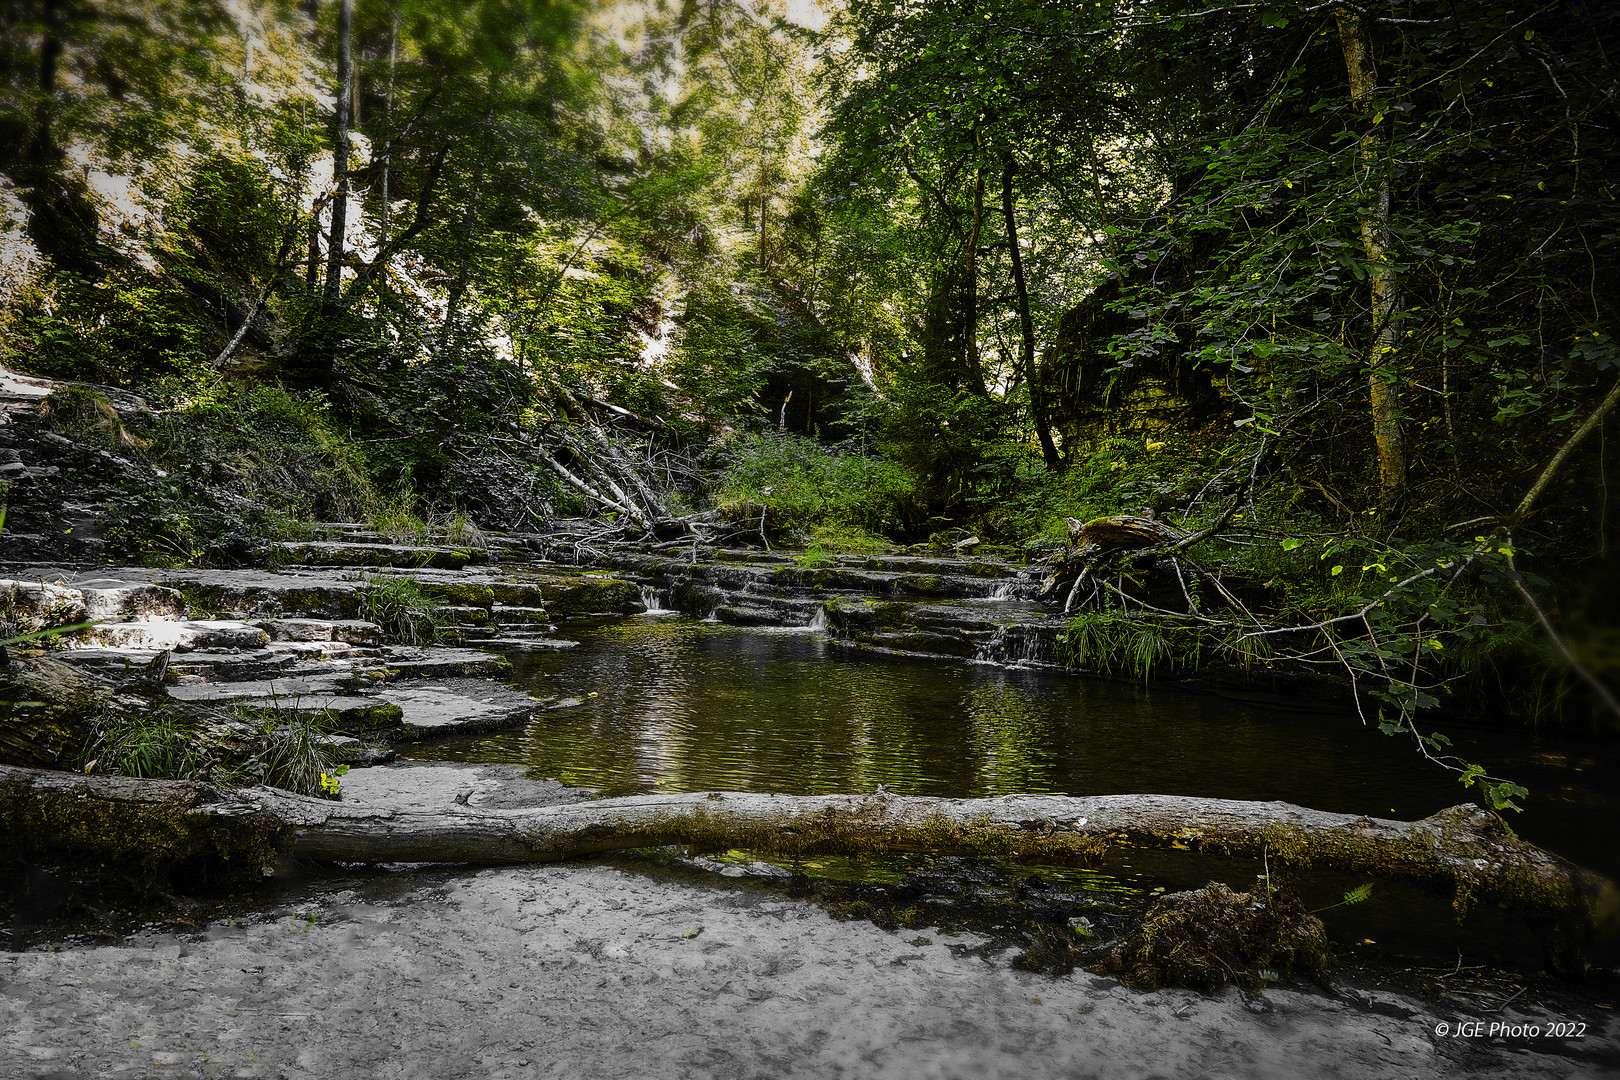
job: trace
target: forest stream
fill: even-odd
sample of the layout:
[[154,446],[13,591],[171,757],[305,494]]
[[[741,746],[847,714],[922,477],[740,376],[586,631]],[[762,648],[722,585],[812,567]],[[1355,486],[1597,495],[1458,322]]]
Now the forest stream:
[[1620,5],[1569,0],[1515,6],[1428,0],[15,0],[0,4],[0,967],[0,1080],[107,1078],[725,1080],[1602,1078],[1620,1076],[1620,458]]

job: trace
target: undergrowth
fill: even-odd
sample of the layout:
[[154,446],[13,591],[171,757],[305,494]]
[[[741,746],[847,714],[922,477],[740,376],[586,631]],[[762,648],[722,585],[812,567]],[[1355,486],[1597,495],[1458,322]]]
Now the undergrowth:
[[92,721],[89,742],[83,754],[82,771],[150,779],[190,780],[203,778],[225,786],[263,784],[305,795],[325,796],[336,792],[331,777],[337,774],[331,747],[329,723],[319,715],[294,716],[275,710],[242,708],[232,711],[233,718],[246,724],[252,733],[231,751],[220,749],[224,741],[209,736],[191,719],[174,709],[160,706],[142,712],[104,711]]
[[898,464],[855,452],[830,449],[810,438],[778,433],[768,433],[739,440],[720,479],[715,502],[722,508],[750,505],[766,506],[771,520],[802,539],[812,539],[824,549],[851,551],[869,550],[882,542],[881,537],[895,534],[918,516],[915,478]]
[[359,593],[361,617],[380,626],[390,638],[404,644],[421,645],[438,641],[440,632],[437,618],[438,602],[418,584],[408,578],[386,575],[374,575],[365,579],[365,586]]

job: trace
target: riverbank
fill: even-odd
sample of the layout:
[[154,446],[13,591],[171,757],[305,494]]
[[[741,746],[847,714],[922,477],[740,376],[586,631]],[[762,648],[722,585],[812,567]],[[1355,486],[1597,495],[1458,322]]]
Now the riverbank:
[[[704,1077],[1238,1077],[1599,1077],[1620,1069],[1620,1024],[1587,993],[1530,990],[1497,1010],[1489,1000],[1466,1012],[1385,989],[1283,985],[1251,998],[1234,989],[1212,997],[1186,991],[1139,993],[1082,971],[1056,979],[1013,969],[1008,956],[977,955],[978,938],[913,928],[890,933],[862,920],[839,921],[806,900],[677,868],[591,863],[467,872],[404,870],[327,878],[290,889],[274,909],[181,932],[149,930],[117,943],[0,955],[0,1063],[0,1075],[20,1078],[181,1077],[344,1078]],[[1473,1021],[1541,1026],[1542,1036],[1436,1035],[1439,1026]],[[1555,1021],[1580,1025],[1581,1038],[1552,1037]]]

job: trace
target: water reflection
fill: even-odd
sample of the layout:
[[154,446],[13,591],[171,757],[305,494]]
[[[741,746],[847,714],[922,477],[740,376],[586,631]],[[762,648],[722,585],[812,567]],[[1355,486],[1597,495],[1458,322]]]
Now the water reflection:
[[[816,633],[745,630],[666,616],[569,629],[583,643],[573,651],[514,657],[517,679],[541,695],[586,697],[583,707],[544,715],[527,729],[411,748],[412,757],[517,763],[536,774],[603,789],[605,793],[723,789],[809,794],[870,791],[879,783],[909,795],[990,796],[1019,792],[1086,794],[1149,792],[1297,802],[1327,810],[1397,817],[1422,816],[1464,799],[1452,776],[1423,764],[1405,743],[1365,729],[1354,716],[1266,707],[1204,694],[984,666],[892,658],[853,650]],[[1451,729],[1463,754],[1531,787],[1533,812],[1514,822],[1524,835],[1600,869],[1616,869],[1616,843],[1590,822],[1614,819],[1616,754],[1566,736]]]

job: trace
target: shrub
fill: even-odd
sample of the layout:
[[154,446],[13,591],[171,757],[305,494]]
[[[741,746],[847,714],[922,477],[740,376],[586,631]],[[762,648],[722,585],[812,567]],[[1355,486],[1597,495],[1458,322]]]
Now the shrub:
[[0,363],[40,374],[115,384],[136,383],[203,365],[208,359],[203,321],[194,301],[172,283],[138,270],[119,270],[97,280],[62,269],[42,280],[20,299],[0,347]]
[[737,446],[721,480],[717,501],[722,507],[746,504],[766,505],[777,522],[791,522],[798,531],[819,538],[824,546],[848,549],[872,545],[875,534],[891,534],[918,517],[915,480],[907,470],[893,463],[852,452],[830,449],[807,437],[771,433],[746,439]]
[[366,452],[334,423],[321,394],[292,392],[277,386],[240,387],[216,382],[164,414],[152,435],[152,458],[202,475],[197,477],[293,519],[366,521],[383,511],[386,504],[371,476]]

